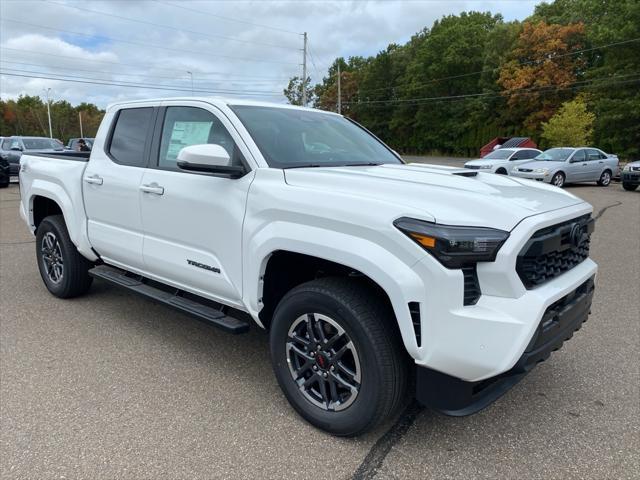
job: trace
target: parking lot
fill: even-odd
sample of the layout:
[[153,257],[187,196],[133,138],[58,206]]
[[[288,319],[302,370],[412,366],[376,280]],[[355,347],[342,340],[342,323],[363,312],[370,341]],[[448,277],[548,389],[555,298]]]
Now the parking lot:
[[[589,185],[568,186],[568,190],[592,204],[597,221],[590,254],[600,266],[592,316],[573,339],[492,406],[469,418],[450,418],[411,405],[396,419],[362,438],[337,439],[307,425],[287,404],[271,371],[266,334],[255,328],[247,335],[231,336],[178,313],[97,281],[87,296],[71,300],[57,300],[46,291],[36,267],[33,238],[18,216],[19,188],[14,184],[0,191],[0,478],[69,479],[295,478],[347,479],[352,478],[541,478],[640,479],[640,192],[625,192],[617,182],[606,188]],[[456,160],[436,159],[437,163],[460,164]]]

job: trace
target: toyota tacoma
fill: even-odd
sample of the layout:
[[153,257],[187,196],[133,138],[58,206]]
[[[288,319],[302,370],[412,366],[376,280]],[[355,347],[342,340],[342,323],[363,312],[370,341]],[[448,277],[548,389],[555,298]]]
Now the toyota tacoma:
[[581,327],[590,312],[597,266],[589,257],[589,241],[594,228],[591,206],[572,194],[546,184],[473,170],[403,162],[399,155],[359,124],[338,114],[292,106],[212,98],[178,98],[109,105],[90,153],[24,154],[20,162],[21,215],[35,236],[37,265],[46,288],[60,299],[85,294],[96,277],[233,333],[244,333],[252,324],[268,331],[274,375],[292,407],[311,424],[337,435],[359,435],[385,420],[412,398],[445,414],[462,416],[477,412],[498,398]]

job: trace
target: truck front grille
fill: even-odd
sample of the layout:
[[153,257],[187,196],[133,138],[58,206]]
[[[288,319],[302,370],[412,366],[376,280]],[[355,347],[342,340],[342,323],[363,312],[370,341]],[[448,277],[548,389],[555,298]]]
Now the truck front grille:
[[594,221],[589,214],[581,217],[549,227],[537,231],[525,245],[519,254],[516,266],[517,273],[527,289],[531,289],[543,284],[550,280],[575,267],[589,256],[590,236],[594,229]]

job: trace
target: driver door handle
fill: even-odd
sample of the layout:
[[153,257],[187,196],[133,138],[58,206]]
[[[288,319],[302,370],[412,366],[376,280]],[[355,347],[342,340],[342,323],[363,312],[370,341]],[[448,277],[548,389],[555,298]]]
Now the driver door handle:
[[157,183],[153,182],[155,183],[141,185],[139,188],[142,192],[158,195],[163,195],[164,193],[164,187],[160,186]]
[[86,183],[98,185],[102,185],[103,183],[103,178],[96,174],[93,174],[93,175],[85,177],[84,179]]

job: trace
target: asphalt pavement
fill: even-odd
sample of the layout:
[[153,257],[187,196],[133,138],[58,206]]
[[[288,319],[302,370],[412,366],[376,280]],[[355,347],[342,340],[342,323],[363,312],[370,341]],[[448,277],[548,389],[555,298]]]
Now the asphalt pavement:
[[[390,478],[593,479],[639,479],[640,471],[640,192],[625,192],[618,183],[605,188],[588,185],[569,186],[568,190],[593,204],[598,219],[592,241],[592,257],[600,266],[592,314],[581,331],[496,403],[472,417],[451,418],[411,405],[399,416],[366,436],[354,439],[338,439],[309,426],[288,406],[272,374],[266,335],[256,328],[246,335],[232,336],[112,286],[96,281],[87,296],[71,300],[57,300],[46,291],[37,271],[33,238],[18,216],[19,189],[16,184],[0,191],[0,479],[137,479],[248,478],[386,479]],[[436,159],[437,163],[458,164],[456,160]]]

